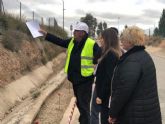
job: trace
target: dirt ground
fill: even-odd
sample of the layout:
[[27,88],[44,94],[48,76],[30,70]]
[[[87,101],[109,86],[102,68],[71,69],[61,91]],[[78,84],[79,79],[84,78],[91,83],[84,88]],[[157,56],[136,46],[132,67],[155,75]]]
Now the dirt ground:
[[63,84],[59,89],[52,93],[52,95],[45,101],[43,105],[34,122],[34,124],[36,123],[37,124],[36,122],[38,122],[38,124],[60,124],[60,122],[66,109],[69,104],[71,99],[73,96],[72,86],[70,82],[67,80],[65,80]]

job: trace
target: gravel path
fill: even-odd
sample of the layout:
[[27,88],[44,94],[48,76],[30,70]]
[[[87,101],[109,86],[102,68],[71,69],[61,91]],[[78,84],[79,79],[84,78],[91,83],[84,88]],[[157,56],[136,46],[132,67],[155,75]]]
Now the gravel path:
[[35,122],[39,122],[39,124],[59,124],[68,105],[69,105],[70,101],[73,96],[73,92],[72,90],[71,83],[69,81],[65,80],[63,84],[59,89],[52,93],[49,98],[45,101],[43,105],[34,122],[35,124]]

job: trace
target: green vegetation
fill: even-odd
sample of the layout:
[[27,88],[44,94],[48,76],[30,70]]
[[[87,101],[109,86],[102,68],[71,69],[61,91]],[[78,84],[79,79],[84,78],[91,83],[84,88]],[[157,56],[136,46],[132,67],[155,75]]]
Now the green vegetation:
[[37,90],[32,93],[32,98],[34,99],[38,98],[41,93],[41,92]]
[[[1,60],[0,65],[2,67],[0,72],[1,78],[1,82],[5,84],[19,78],[19,76],[23,75],[31,71],[37,67],[46,63],[54,58],[60,53],[64,51],[64,49],[56,45],[49,42],[45,42],[44,37],[42,37],[34,39],[28,29],[25,23],[26,19],[22,17],[21,20],[17,17],[15,15],[5,14],[0,14],[0,34],[2,39],[0,41],[0,50],[3,53],[0,60]],[[42,27],[49,32],[50,32],[62,38],[67,38],[67,34],[62,28],[57,25],[52,27],[51,26],[43,25]]]
[[98,25],[97,34],[98,35],[104,30],[107,28],[107,23],[105,21],[104,23],[100,22]]
[[[85,17],[81,17],[80,20],[81,21],[87,23],[87,25],[88,25],[90,30],[89,31],[89,35],[93,37],[95,37],[95,33],[97,33],[98,36],[103,30],[104,29],[108,28],[107,27],[107,23],[105,22],[101,23],[103,22],[98,23],[96,18],[95,17],[94,18],[92,14],[88,13],[87,13]],[[96,30],[97,28],[97,32]]]
[[[31,35],[25,23],[26,18],[25,17],[20,20],[19,17],[15,16],[16,15],[7,14],[3,15],[5,14],[0,14],[0,21],[3,25],[4,30],[12,30],[19,31],[26,34],[30,37],[31,37]],[[43,28],[48,31],[53,33],[61,37],[61,38],[65,38],[67,37],[67,33],[65,31],[64,32],[62,28],[57,25],[55,27],[51,27],[44,25]]]
[[[14,16],[16,15],[4,14],[0,14],[0,21],[2,25],[2,27],[0,27],[4,30],[2,30],[3,38],[2,43],[5,48],[11,50],[13,52],[18,52],[20,50],[21,44],[23,40],[28,41],[33,41],[36,39],[33,39],[25,23],[25,18],[22,18],[20,22],[20,20],[19,17]],[[57,25],[55,27],[51,27],[44,25],[43,28],[49,32],[53,33],[62,38],[67,38],[67,34],[62,28]],[[49,55],[52,56],[47,58],[52,58],[54,54],[53,52],[53,55]],[[39,39],[42,41],[45,39],[41,38]],[[50,50],[46,50],[46,48],[45,47],[45,50],[48,51]]]
[[92,16],[92,14],[88,14],[90,13],[86,14],[86,16],[85,17],[81,17],[80,21],[87,23],[87,24],[89,27],[89,35],[94,37],[95,36],[95,32],[97,25],[97,19]]
[[2,28],[5,30],[12,30],[21,31],[22,33],[26,33],[30,35],[30,34],[27,28],[26,29],[25,20],[26,19],[22,19],[22,21],[19,20],[19,17],[14,16],[16,15],[7,14],[3,15],[5,14],[0,14],[0,22],[2,22],[3,26]]
[[13,52],[18,52],[20,50],[21,46],[23,40],[27,40],[28,42],[29,39],[27,35],[19,31],[15,30],[8,30],[4,31],[4,33],[2,43],[5,48],[12,51]]
[[154,31],[154,35],[157,36],[165,37],[165,10],[164,8],[162,14],[160,18],[158,27],[156,27]]

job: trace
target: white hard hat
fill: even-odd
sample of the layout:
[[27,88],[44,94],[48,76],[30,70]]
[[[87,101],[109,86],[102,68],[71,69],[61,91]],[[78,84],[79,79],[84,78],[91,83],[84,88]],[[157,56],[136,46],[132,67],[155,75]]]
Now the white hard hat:
[[78,30],[85,31],[87,34],[89,30],[89,29],[87,24],[83,22],[79,22],[75,25],[74,30]]

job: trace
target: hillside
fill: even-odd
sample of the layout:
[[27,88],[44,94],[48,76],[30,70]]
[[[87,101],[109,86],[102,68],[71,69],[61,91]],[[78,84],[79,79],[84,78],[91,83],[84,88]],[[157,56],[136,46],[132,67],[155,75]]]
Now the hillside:
[[[47,63],[49,61],[55,57],[60,53],[64,51],[64,49],[58,46],[44,40],[44,38],[40,38],[34,39],[32,38],[30,33],[27,28],[24,21],[20,21],[17,18],[10,15],[0,15],[0,86],[4,86],[12,81],[17,79],[40,66]],[[62,28],[58,27],[58,26],[54,28],[54,27],[43,26],[46,30],[59,36],[59,37],[66,38],[67,36],[66,32],[63,31]]]

